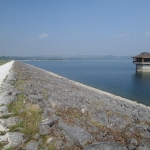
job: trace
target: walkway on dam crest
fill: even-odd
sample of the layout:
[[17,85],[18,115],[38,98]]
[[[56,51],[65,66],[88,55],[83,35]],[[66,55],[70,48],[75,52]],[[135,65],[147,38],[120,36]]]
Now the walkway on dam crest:
[[12,65],[14,62],[15,61],[10,61],[12,62],[9,62],[1,66],[0,67],[0,86],[1,88],[1,84],[3,83],[3,81],[6,77],[9,72],[10,68],[11,70]]

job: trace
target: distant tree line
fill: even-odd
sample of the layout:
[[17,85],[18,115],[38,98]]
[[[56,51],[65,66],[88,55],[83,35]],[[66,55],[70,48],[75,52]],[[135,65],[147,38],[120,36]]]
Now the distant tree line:
[[8,56],[0,56],[0,60],[10,60],[10,57]]
[[0,56],[0,60],[29,60],[33,61],[40,60],[45,60],[49,61],[54,60],[131,60],[131,56],[115,56],[111,55],[101,56],[84,55],[82,56]]

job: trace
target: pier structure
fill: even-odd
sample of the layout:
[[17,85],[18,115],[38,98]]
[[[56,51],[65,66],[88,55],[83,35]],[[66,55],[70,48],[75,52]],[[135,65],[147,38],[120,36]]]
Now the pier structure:
[[150,72],[150,54],[147,52],[142,52],[141,54],[131,57],[133,58],[133,62],[136,66],[136,71],[139,72]]

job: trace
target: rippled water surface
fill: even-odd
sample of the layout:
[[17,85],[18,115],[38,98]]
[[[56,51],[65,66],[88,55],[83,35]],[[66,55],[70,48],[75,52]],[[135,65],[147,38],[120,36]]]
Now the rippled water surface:
[[47,70],[68,78],[82,83],[91,86],[111,93],[123,97],[145,104],[150,106],[150,73],[136,73],[135,69],[135,65],[129,60],[111,60],[113,61],[105,60],[107,61],[101,60],[80,60],[82,61],[76,60],[70,60],[66,61],[25,61],[25,63]]

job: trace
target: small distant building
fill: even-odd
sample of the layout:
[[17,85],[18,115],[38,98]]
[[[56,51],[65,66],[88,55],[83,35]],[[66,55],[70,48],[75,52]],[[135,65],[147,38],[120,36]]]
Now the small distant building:
[[139,72],[150,72],[150,54],[148,52],[144,52],[140,54],[132,57],[133,58],[133,62],[136,66],[136,71]]

